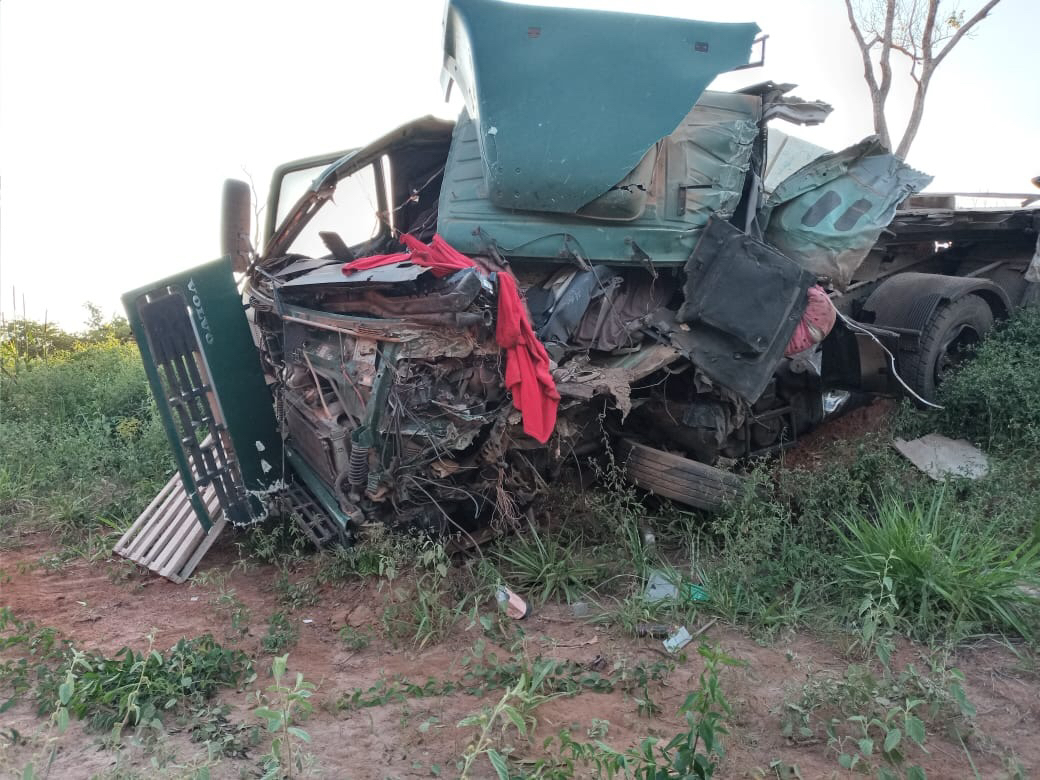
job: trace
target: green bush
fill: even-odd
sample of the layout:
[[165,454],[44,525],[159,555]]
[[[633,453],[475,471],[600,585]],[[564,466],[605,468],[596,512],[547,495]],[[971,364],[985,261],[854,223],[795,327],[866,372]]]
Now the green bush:
[[894,597],[897,615],[904,620],[907,634],[922,638],[944,635],[962,636],[981,631],[1013,632],[1028,638],[1036,638],[1040,608],[1040,545],[1026,543],[1013,548],[998,537],[967,528],[955,507],[946,498],[945,487],[939,486],[929,498],[887,495],[877,501],[873,513],[852,513],[834,528],[842,546],[839,582],[846,592],[869,596],[881,589]]
[[1032,447],[1040,444],[1040,307],[1031,307],[1018,311],[1007,325],[982,342],[975,354],[940,386],[939,399],[944,408],[937,417],[943,429],[952,435],[965,437],[986,444],[1020,444]]
[[127,523],[141,510],[173,469],[168,443],[147,385],[137,347],[110,339],[99,344],[87,344],[46,360],[33,360],[0,383],[0,513],[8,522],[35,516],[51,522],[61,532]]

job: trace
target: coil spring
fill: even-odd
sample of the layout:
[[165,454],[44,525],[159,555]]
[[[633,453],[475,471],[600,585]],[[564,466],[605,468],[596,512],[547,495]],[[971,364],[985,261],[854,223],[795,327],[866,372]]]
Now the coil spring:
[[348,465],[347,472],[348,483],[353,487],[357,488],[366,484],[368,475],[368,459],[369,447],[360,445],[355,443],[351,448]]

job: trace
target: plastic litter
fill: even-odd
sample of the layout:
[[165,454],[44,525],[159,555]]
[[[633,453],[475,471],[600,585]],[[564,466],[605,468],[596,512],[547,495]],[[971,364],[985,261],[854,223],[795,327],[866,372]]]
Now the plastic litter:
[[[659,570],[651,570],[643,596],[644,600],[648,603],[654,603],[666,600],[676,600],[680,598],[680,589]],[[681,590],[682,597],[686,600],[698,602],[709,601],[708,591],[700,585],[693,583],[683,583]]]
[[646,637],[661,639],[666,638],[672,630],[672,627],[666,624],[640,623],[636,627],[637,636]]
[[669,599],[676,599],[678,595],[678,589],[660,570],[651,570],[644,592],[644,600],[648,603],[654,603]]
[[680,626],[671,634],[667,637],[663,643],[664,649],[670,653],[674,653],[681,649],[691,642],[693,638],[684,626]]
[[530,612],[530,608],[526,601],[505,586],[499,586],[496,592],[496,599],[501,609],[511,618],[518,620],[526,618]]

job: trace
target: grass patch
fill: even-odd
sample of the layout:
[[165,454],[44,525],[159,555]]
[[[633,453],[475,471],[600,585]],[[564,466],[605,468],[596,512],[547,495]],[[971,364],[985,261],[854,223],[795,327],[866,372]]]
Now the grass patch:
[[946,489],[940,485],[929,498],[887,495],[878,500],[873,513],[850,515],[834,530],[841,542],[841,587],[870,594],[880,582],[894,597],[898,616],[904,621],[906,633],[919,639],[941,635],[958,637],[981,631],[1011,632],[1035,639],[1040,613],[1040,544],[1021,544],[1010,549],[1006,541],[966,528],[946,497]]
[[28,520],[59,534],[65,542],[76,543],[91,534],[110,534],[125,527],[158,490],[173,469],[168,444],[146,383],[138,351],[134,344],[112,341],[82,345],[69,352],[20,365],[17,375],[5,376],[0,384],[0,528],[7,536],[13,527]]

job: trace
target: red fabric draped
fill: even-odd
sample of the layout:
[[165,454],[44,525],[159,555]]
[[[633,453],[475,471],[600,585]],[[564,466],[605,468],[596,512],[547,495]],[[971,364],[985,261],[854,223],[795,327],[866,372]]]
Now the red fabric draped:
[[[549,359],[544,347],[534,334],[527,310],[521,299],[514,277],[507,273],[498,273],[498,307],[496,331],[496,342],[506,353],[505,382],[513,397],[513,404],[521,412],[524,432],[545,444],[554,429],[560,397],[549,371]],[[479,267],[471,259],[454,249],[437,234],[429,246],[406,233],[399,238],[411,252],[367,257],[346,263],[341,270],[346,274],[407,261],[431,269],[436,276],[443,277],[467,268]]]

